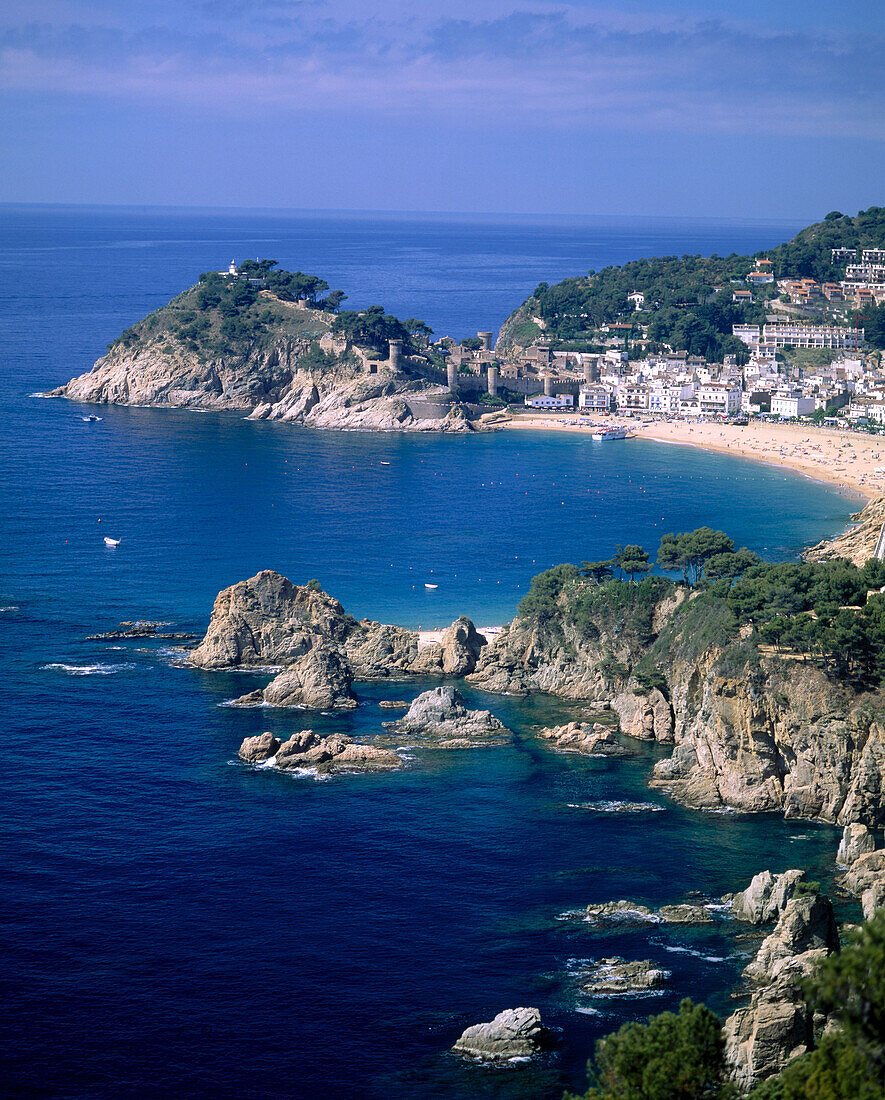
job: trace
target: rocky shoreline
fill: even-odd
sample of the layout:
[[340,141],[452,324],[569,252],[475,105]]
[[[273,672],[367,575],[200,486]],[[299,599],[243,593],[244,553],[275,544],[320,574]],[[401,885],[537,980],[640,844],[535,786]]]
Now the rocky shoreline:
[[[535,730],[538,740],[554,752],[617,756],[631,753],[621,736],[671,747],[673,754],[656,764],[650,784],[691,807],[780,812],[844,825],[838,855],[840,888],[860,901],[866,917],[885,902],[885,849],[880,845],[885,784],[885,733],[869,697],[833,683],[817,668],[801,663],[786,675],[775,659],[755,658],[751,677],[744,666],[724,667],[722,645],[694,649],[669,642],[666,676],[653,684],[624,672],[654,640],[666,639],[692,607],[693,592],[665,587],[638,632],[623,615],[611,626],[601,615],[589,637],[573,633],[565,617],[553,632],[521,613],[496,636],[487,639],[463,616],[426,646],[416,631],[354,618],[314,583],[299,586],[269,569],[218,593],[205,637],[186,654],[190,666],[207,671],[280,669],[267,686],[234,700],[235,704],[346,711],[358,705],[352,686],[356,681],[461,680],[493,694],[545,692],[590,705],[590,718]],[[743,972],[745,1003],[724,1021],[728,1063],[741,1092],[747,1091],[811,1048],[825,1021],[815,1020],[803,997],[802,983],[825,956],[840,949],[832,905],[798,868],[776,875],[764,870],[741,893],[707,901],[686,900],[654,909],[630,900],[596,902],[559,918],[579,921],[604,934],[628,926],[709,926],[731,920],[756,928],[774,925]],[[381,725],[369,744],[305,729],[283,741],[269,731],[243,739],[238,755],[246,765],[317,776],[394,772],[406,765],[397,749],[462,750],[508,744],[513,734],[488,710],[470,710],[458,688],[451,682],[429,688],[412,700],[382,700],[406,713]],[[451,1049],[466,1059],[491,1063],[527,1060],[556,1047],[536,1008],[503,1011],[490,1022],[469,1027]],[[651,960],[606,956],[588,963],[579,975],[581,996],[644,996],[666,986],[668,972]],[[120,624],[133,637],[149,636],[162,624]]]

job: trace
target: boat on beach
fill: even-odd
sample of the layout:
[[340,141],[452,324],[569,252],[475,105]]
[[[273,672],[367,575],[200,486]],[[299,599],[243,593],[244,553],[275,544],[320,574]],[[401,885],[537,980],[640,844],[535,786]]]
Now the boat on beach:
[[598,440],[602,441],[618,439],[626,439],[628,436],[628,431],[626,428],[608,427],[593,432],[591,436],[592,440]]

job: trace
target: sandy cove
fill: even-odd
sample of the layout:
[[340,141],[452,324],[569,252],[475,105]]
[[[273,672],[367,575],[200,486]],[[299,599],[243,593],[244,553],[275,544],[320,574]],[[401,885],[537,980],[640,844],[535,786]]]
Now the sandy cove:
[[[794,470],[812,478],[850,490],[869,500],[885,493],[885,440],[865,434],[791,424],[780,424],[752,421],[746,426],[708,422],[660,421],[643,424],[638,420],[610,418],[605,421],[606,426],[624,426],[637,438],[684,445],[735,455]],[[506,428],[551,430],[589,434],[590,428],[579,425],[567,415],[520,415],[506,424]]]

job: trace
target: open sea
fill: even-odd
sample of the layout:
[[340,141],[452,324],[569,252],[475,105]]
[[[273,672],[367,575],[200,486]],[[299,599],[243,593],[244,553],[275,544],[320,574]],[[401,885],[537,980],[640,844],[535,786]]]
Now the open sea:
[[[656,549],[661,533],[710,524],[770,559],[787,559],[846,524],[854,499],[778,468],[646,441],[606,442],[523,431],[471,438],[319,432],[216,414],[78,405],[29,397],[85,371],[119,332],[209,271],[253,255],[316,274],[347,291],[351,308],[376,303],[458,337],[497,327],[537,284],[651,254],[752,252],[793,236],[799,224],[647,219],[531,219],[12,207],[0,207],[0,630],[2,653],[0,1088],[3,1095],[54,1097],[325,1097],[551,1100],[583,1086],[594,1038],[692,995],[723,1014],[752,943],[726,922],[694,930],[655,925],[604,934],[560,915],[589,903],[624,897],[655,905],[742,888],[756,871],[800,866],[828,882],[838,839],[834,828],[774,816],[691,814],[644,786],[659,749],[643,745],[626,761],[556,756],[531,736],[533,726],[571,719],[583,710],[551,699],[468,695],[516,731],[514,747],[413,756],[403,773],[317,782],[246,767],[235,758],[241,738],[270,728],[282,737],[303,727],[372,737],[386,717],[379,700],[413,697],[431,684],[356,685],[361,706],[346,716],[223,708],[222,703],[268,680],[254,674],[208,674],[174,666],[164,643],[85,641],[125,619],[157,619],[202,633],[218,589],[270,567],[301,583],[314,577],[352,613],[407,625],[443,626],[463,612],[483,627],[508,621],[535,573],[558,562],[609,557],[616,542]],[[466,1026],[528,1003],[560,1034],[557,1051],[536,1063],[495,1070],[466,1065],[446,1051]],[[578,975],[586,961],[612,955],[655,960],[672,973],[665,992],[653,997],[589,1001],[578,992]]]

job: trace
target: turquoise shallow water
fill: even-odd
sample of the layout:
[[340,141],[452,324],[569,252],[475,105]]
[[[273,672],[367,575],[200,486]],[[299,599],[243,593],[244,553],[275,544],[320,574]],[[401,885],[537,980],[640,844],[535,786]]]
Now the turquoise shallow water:
[[[625,1019],[674,1005],[688,992],[725,1012],[746,945],[726,925],[700,931],[641,929],[605,937],[556,916],[588,902],[628,896],[652,904],[741,887],[756,870],[800,865],[826,880],[836,845],[834,829],[777,819],[690,814],[645,789],[653,748],[623,762],[557,757],[532,739],[532,727],[576,713],[556,700],[470,696],[499,715],[518,735],[513,748],[414,758],[403,774],[317,783],[245,768],[234,757],[241,738],[267,727],[283,734],[308,726],[372,737],[386,716],[379,699],[413,697],[420,685],[360,685],[358,711],[341,717],[220,707],[262,679],[177,669],[155,644],[85,642],[85,636],[125,618],[166,618],[182,629],[203,630],[218,588],[270,566],[302,581],[314,576],[352,612],[407,624],[439,625],[466,611],[483,625],[508,620],[534,572],[560,561],[608,556],[616,541],[656,547],[660,533],[709,522],[770,558],[786,558],[846,522],[852,502],[801,477],[727,457],[649,443],[603,443],[527,432],[470,439],[317,433],[223,416],[109,407],[87,425],[78,406],[26,396],[85,369],[107,340],[203,270],[274,243],[285,266],[350,274],[354,293],[427,318],[436,329],[488,327],[521,299],[527,269],[533,282],[650,251],[751,249],[782,238],[785,228],[694,224],[539,226],[189,216],[6,210],[0,240],[0,477],[0,633],[4,652],[3,797],[3,1091],[11,1095],[97,1095],[557,1097],[565,1084],[579,1085],[593,1039]],[[536,1004],[562,1037],[559,1052],[539,1066],[497,1073],[464,1066],[443,1053],[463,1027],[518,1003]],[[648,1001],[584,1002],[575,991],[581,960],[615,954],[660,960],[673,974],[666,994]],[[616,812],[621,799],[649,804],[640,814]],[[404,304],[415,286],[424,297],[416,309]],[[103,534],[123,539],[117,551],[105,550]]]

